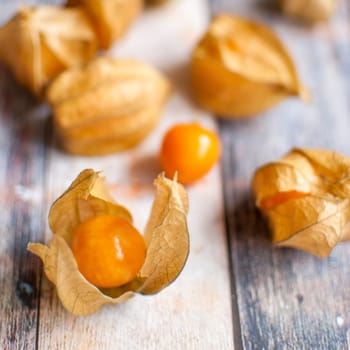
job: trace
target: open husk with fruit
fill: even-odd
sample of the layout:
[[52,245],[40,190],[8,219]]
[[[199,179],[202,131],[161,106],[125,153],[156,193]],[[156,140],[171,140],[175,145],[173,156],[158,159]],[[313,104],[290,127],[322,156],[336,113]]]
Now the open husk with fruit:
[[56,285],[58,295],[65,308],[76,315],[87,315],[95,312],[105,305],[123,302],[135,293],[146,294],[155,294],[173,282],[182,270],[187,259],[189,251],[189,238],[187,224],[188,199],[185,190],[176,180],[170,180],[161,175],[155,180],[156,192],[151,213],[144,234],[144,238],[147,249],[144,263],[134,279],[128,283],[114,288],[105,289],[96,287],[85,278],[79,270],[71,248],[72,237],[77,227],[82,223],[94,217],[101,215],[108,215],[118,217],[131,223],[132,217],[128,210],[114,201],[109,194],[104,179],[97,172],[87,169],[82,172],[62,196],[58,198],[52,206],[49,215],[49,224],[54,234],[48,246],[38,243],[29,243],[28,249],[40,257],[43,262],[46,275],[50,281]]

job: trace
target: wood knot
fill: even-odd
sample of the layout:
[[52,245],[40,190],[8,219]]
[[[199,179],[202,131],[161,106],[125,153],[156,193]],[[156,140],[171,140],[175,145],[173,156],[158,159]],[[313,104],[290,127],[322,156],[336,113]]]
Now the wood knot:
[[33,285],[30,283],[22,281],[19,281],[16,286],[16,294],[19,299],[23,302],[23,304],[29,308],[32,308],[35,301],[35,291]]

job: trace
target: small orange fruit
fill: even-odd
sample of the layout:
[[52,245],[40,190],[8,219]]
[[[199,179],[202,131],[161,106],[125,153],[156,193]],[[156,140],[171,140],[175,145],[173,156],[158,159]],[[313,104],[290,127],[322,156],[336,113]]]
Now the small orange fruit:
[[178,181],[184,184],[189,184],[196,181],[205,175],[219,159],[221,150],[220,141],[217,134],[207,129],[196,123],[190,124],[178,124],[171,128],[166,134],[161,147],[160,158],[161,166],[168,177],[172,178],[176,171],[178,174]]
[[146,254],[146,248],[144,240],[140,233],[126,220],[115,216],[105,215],[100,215],[91,218],[79,225],[75,231],[72,238],[71,247],[80,271],[88,281],[98,287],[105,288],[117,287],[129,282],[134,279],[141,268],[144,262]]
[[281,192],[269,197],[267,197],[261,200],[259,205],[260,207],[263,211],[267,211],[271,209],[274,209],[275,207],[288,201],[294,199],[304,198],[305,197],[310,196],[310,193],[307,193],[295,191],[289,191],[285,192]]

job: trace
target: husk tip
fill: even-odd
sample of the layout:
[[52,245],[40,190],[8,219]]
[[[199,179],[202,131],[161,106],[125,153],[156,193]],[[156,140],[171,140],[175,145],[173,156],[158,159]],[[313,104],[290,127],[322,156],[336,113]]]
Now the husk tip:
[[312,96],[308,88],[303,85],[300,85],[299,87],[298,94],[301,99],[305,102],[310,103],[312,100]]
[[33,247],[34,247],[36,243],[30,242],[28,242],[26,247],[27,251],[33,252]]
[[177,183],[178,181],[178,173],[177,170],[174,174],[173,178],[173,182]]

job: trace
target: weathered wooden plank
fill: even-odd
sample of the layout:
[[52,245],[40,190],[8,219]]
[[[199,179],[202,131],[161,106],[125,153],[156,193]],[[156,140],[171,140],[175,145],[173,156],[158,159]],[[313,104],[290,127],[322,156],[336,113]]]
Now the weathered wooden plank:
[[[191,253],[186,267],[174,284],[157,295],[148,297],[137,296],[123,305],[106,308],[91,317],[77,318],[66,312],[60,304],[52,286],[44,278],[41,291],[38,349],[45,349],[155,349],[233,349],[228,262],[223,222],[223,213],[219,167],[216,167],[207,177],[188,188],[190,201],[189,225],[191,237]],[[85,158],[70,156],[59,151],[55,142],[50,146],[49,163],[47,170],[47,198],[51,202],[61,194],[82,169],[91,167],[97,170],[103,170],[115,198],[130,208],[134,215],[136,227],[142,231],[148,216],[154,192],[152,181],[160,170],[157,159],[161,139],[167,129],[172,124],[197,120],[211,128],[216,128],[215,123],[210,116],[192,105],[187,90],[187,68],[189,53],[194,43],[206,26],[208,15],[206,3],[199,0],[177,0],[162,8],[146,10],[123,40],[113,48],[113,54],[141,59],[163,70],[172,80],[176,89],[159,126],[144,143],[130,151],[110,156]],[[51,232],[46,231],[46,243],[51,237]]]
[[220,121],[220,130],[224,145],[223,174],[225,201],[230,244],[231,262],[234,275],[233,285],[236,289],[237,300],[233,300],[239,313],[240,325],[236,322],[236,335],[241,337],[244,349],[349,349],[349,320],[350,299],[348,291],[350,285],[349,244],[340,245],[328,259],[322,260],[292,249],[279,249],[272,247],[264,220],[254,207],[254,201],[250,192],[250,179],[255,168],[264,163],[279,157],[294,146],[332,148],[349,155],[349,132],[350,128],[349,111],[349,49],[350,45],[349,16],[349,3],[340,0],[340,9],[331,23],[311,29],[283,18],[275,11],[258,1],[213,1],[214,12],[226,11],[257,19],[272,25],[286,43],[295,59],[301,75],[310,87],[313,95],[312,105],[306,105],[301,102],[290,100],[252,120]]
[[1,142],[0,171],[1,194],[0,209],[0,233],[1,237],[0,250],[0,349],[35,349],[38,316],[39,296],[39,286],[41,271],[39,261],[26,252],[26,245],[29,240],[41,240],[44,234],[42,217],[43,213],[42,204],[44,200],[45,137],[47,126],[46,112],[38,108],[34,100],[24,91],[19,89],[8,73],[1,69],[0,74],[0,138]]
[[[0,145],[1,149],[0,162],[1,199],[0,204],[0,233],[1,237],[0,250],[0,349],[35,349],[37,342],[37,330],[41,272],[41,265],[26,249],[27,241],[42,240],[44,235],[43,213],[45,205],[45,167],[46,139],[50,137],[51,133],[48,121],[48,111],[43,107],[18,85],[4,68],[0,66]],[[23,2],[1,0],[0,24],[8,20]]]

